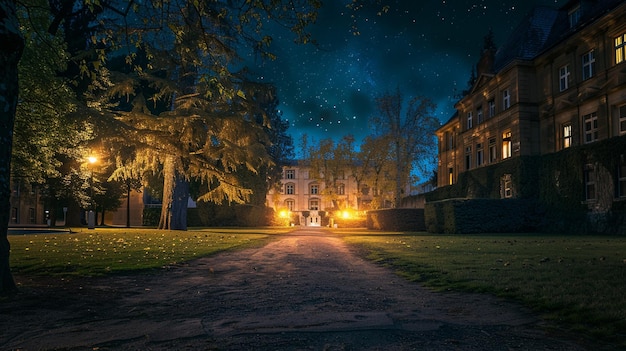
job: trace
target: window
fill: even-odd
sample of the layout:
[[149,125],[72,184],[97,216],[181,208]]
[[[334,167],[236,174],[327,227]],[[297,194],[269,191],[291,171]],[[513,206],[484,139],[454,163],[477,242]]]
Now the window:
[[319,210],[319,200],[315,199],[311,199],[309,202],[309,210]]
[[310,194],[315,195],[317,195],[319,192],[319,186],[316,184],[311,184],[310,187]]
[[569,65],[564,65],[566,66],[562,66],[559,70],[559,79],[560,85],[559,83],[560,90],[561,92],[566,90],[569,88],[569,84],[570,70]]
[[562,148],[569,148],[572,144],[572,128],[571,124],[565,124],[567,125],[563,125],[563,137]]
[[593,166],[591,165],[586,165],[584,174],[585,184],[585,192],[586,200],[595,200],[596,198],[595,184],[596,182],[595,170]]
[[618,64],[623,62],[626,61],[626,33],[623,34],[615,38],[615,63]]
[[454,149],[454,137],[453,133],[449,132],[446,132],[447,140],[447,149],[445,150],[450,150]]
[[285,190],[286,194],[291,195],[295,194],[295,185],[293,183],[289,183],[285,185]]
[[592,77],[593,77],[595,70],[595,55],[594,50],[592,50],[582,56],[582,74],[583,80],[586,80]]
[[482,106],[477,108],[477,124],[479,124],[483,123],[483,115]]
[[449,169],[449,178],[448,176],[449,185],[450,185],[454,184],[453,180],[454,180],[453,174],[454,175],[453,169],[451,166]]
[[343,184],[339,184],[337,190],[337,194],[340,195],[345,195],[345,185]]
[[34,208],[29,208],[28,212],[29,218],[29,223],[33,224],[36,223],[35,210]]
[[584,122],[585,139],[585,143],[590,143],[596,141],[598,138],[598,122],[597,113],[593,111],[593,113],[583,116]]
[[503,92],[503,110],[509,109],[511,101],[510,100],[510,93],[508,89],[505,89]]
[[488,101],[489,114],[489,118],[491,118],[495,116],[496,112],[495,99],[494,101],[493,99]]
[[568,12],[568,15],[570,28],[572,28],[578,24],[580,20],[581,11],[580,10],[580,6],[578,6]]
[[625,198],[626,196],[626,158],[622,154],[620,158],[620,163],[618,167],[618,177],[617,196],[620,198]]
[[512,198],[513,196],[512,183],[512,178],[511,174],[504,174],[501,179],[501,198]]
[[508,158],[512,156],[512,147],[511,132],[505,132],[507,133],[503,133],[502,152],[502,158],[504,159]]
[[497,155],[496,140],[495,138],[491,138],[488,142],[489,152],[489,162],[492,163],[496,162],[497,160]]
[[483,164],[484,160],[484,153],[482,145],[482,143],[478,143],[476,147],[477,149],[476,164],[477,166],[481,166]]
[[467,129],[471,129],[473,126],[473,116],[472,112],[468,112],[467,117]]
[[620,162],[617,171],[617,196],[620,197],[626,197],[626,159],[625,155],[620,155]]
[[294,211],[295,207],[295,201],[291,199],[289,199],[285,201],[285,204],[289,211]]
[[626,105],[623,105],[619,107],[619,133],[620,135],[625,134],[626,134]]
[[468,146],[467,148],[466,146],[465,164],[465,169],[468,170],[471,168],[471,154],[472,150],[471,146]]
[[12,223],[18,223],[18,209],[16,207],[12,207],[11,210],[11,217],[10,219]]
[[288,179],[295,179],[295,170],[286,170],[285,173],[285,178]]

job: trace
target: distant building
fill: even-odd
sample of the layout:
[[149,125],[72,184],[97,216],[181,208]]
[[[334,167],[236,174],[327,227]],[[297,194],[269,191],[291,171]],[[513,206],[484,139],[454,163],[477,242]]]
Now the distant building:
[[[623,0],[569,1],[559,9],[538,6],[527,16],[504,44],[497,49],[486,46],[477,68],[477,78],[471,89],[455,106],[457,113],[435,132],[439,141],[437,183],[439,188],[458,184],[463,179],[464,192],[461,197],[513,198],[538,196],[560,191],[565,175],[580,179],[580,194],[573,192],[562,196],[576,196],[575,200],[587,206],[590,213],[602,214],[612,211],[615,203],[626,201],[626,148],[598,146],[600,142],[622,145],[626,134],[626,5]],[[547,157],[571,155],[574,149],[579,162],[570,162],[567,167],[559,168],[553,163],[546,164]],[[521,167],[526,157],[543,159],[543,169],[533,169],[535,178]],[[494,191],[484,182],[486,174],[499,181],[499,191]],[[526,184],[531,179],[542,179],[534,184]]]
[[9,226],[27,226],[46,225],[51,213],[44,206],[40,189],[37,185],[24,183],[20,178],[12,178],[10,184],[11,188],[10,205]]
[[[279,190],[270,190],[266,198],[266,206],[273,208],[278,214],[282,211],[288,211],[292,216],[296,214],[297,224],[309,226],[318,226],[322,225],[324,217],[335,211],[363,212],[371,208],[377,190],[364,183],[357,185],[356,179],[351,174],[349,169],[343,170],[335,181],[336,187],[330,197],[323,180],[312,177],[310,168],[297,161],[293,161],[289,164],[283,165],[283,172]],[[391,203],[383,201],[381,205],[375,207],[390,207]]]

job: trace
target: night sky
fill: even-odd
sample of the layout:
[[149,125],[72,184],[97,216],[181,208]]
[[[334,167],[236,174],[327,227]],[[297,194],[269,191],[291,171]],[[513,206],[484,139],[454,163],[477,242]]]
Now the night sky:
[[[376,111],[374,99],[387,92],[395,92],[397,87],[402,91],[406,100],[415,96],[426,96],[437,104],[436,116],[444,123],[451,117],[460,92],[466,89],[473,65],[477,63],[484,38],[491,27],[494,31],[496,46],[500,46],[532,8],[539,5],[558,7],[564,4],[565,0],[524,0],[518,1],[496,0],[391,0],[383,2],[390,6],[387,13],[376,15],[383,5],[370,4],[355,12],[345,7],[352,0],[326,0],[316,23],[311,29],[317,45],[298,45],[293,43],[293,34],[276,32],[273,50],[279,58],[256,68],[259,78],[278,87],[282,118],[291,122],[289,131],[297,147],[302,134],[307,134],[315,139],[330,138],[338,139],[347,134],[353,134],[358,140],[369,133],[367,118]],[[354,35],[352,24],[357,26],[360,35]]]

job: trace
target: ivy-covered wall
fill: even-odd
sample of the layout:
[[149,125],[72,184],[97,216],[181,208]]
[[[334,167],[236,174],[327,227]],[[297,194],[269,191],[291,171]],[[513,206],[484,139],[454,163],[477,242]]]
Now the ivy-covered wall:
[[[540,216],[537,229],[542,231],[568,233],[588,233],[593,232],[626,234],[626,200],[617,199],[617,171],[621,158],[626,157],[626,136],[622,136],[566,149],[556,153],[540,156],[529,156],[513,158],[496,164],[461,173],[456,184],[439,188],[425,195],[427,203],[450,199],[501,199],[503,175],[510,174],[512,197],[518,199],[535,199],[535,215]],[[592,165],[596,171],[596,189],[598,200],[587,203],[585,199],[585,185],[584,172],[586,165]],[[431,208],[426,214],[426,220],[434,228],[446,228],[446,224],[438,221],[452,221],[450,216],[452,212],[446,212],[448,217],[441,217],[435,209]],[[514,222],[518,219],[513,211],[510,221]],[[487,207],[483,211],[491,211]]]

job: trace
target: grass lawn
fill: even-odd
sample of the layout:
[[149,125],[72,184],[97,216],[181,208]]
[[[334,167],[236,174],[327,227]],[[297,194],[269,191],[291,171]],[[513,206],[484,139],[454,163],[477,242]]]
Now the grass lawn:
[[261,245],[271,238],[271,234],[288,231],[282,228],[254,229],[191,229],[187,231],[165,231],[153,229],[97,228],[93,230],[79,229],[79,233],[55,233],[16,235],[9,235],[11,246],[10,264],[13,272],[19,274],[95,276],[112,273],[161,267],[178,263],[238,247],[247,247],[253,245]]
[[596,340],[626,348],[626,237],[545,235],[532,234],[456,235],[436,235],[425,233],[387,233],[352,230],[334,230],[338,234],[344,235],[345,242],[362,248],[367,258],[394,269],[400,275],[438,290],[448,290],[482,292],[517,300],[541,314],[555,326],[586,335]]

